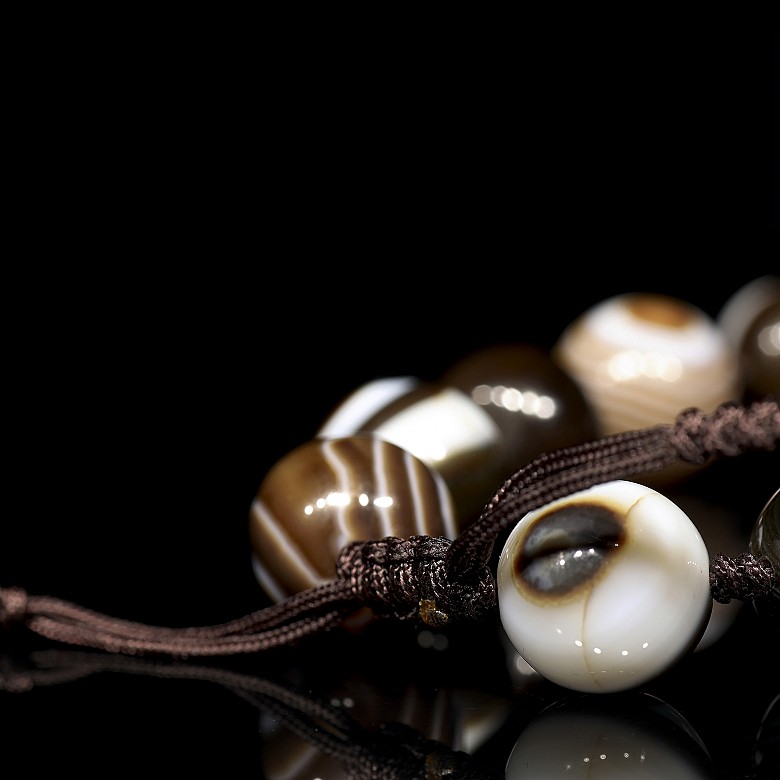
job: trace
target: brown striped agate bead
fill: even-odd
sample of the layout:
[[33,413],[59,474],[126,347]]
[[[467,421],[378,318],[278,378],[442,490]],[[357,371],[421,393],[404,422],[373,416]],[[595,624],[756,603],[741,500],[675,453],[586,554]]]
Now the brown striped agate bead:
[[456,512],[456,524],[459,532],[482,510],[505,475],[499,461],[502,433],[489,414],[460,389],[442,383],[426,382],[413,377],[387,377],[366,383],[344,399],[326,420],[318,432],[319,437],[349,436],[358,433],[369,433],[392,443],[413,454],[443,478],[451,494]]
[[335,577],[335,563],[342,547],[350,541],[379,539],[389,536],[405,538],[415,535],[442,536],[455,539],[456,531],[453,500],[443,478],[414,455],[396,445],[371,435],[363,434],[330,439],[319,438],[299,446],[275,464],[263,479],[250,510],[250,539],[255,575],[266,593],[277,602],[293,594],[320,584]]

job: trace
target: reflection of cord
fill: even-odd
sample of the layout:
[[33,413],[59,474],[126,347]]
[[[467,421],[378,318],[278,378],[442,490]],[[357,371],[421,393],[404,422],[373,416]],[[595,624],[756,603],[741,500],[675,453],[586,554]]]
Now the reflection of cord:
[[342,709],[297,690],[286,683],[211,666],[192,666],[185,663],[86,652],[57,650],[36,652],[29,655],[29,666],[24,667],[0,655],[0,690],[21,693],[38,686],[49,686],[77,680],[96,673],[115,672],[171,679],[201,680],[221,685],[256,707],[272,715],[291,731],[325,754],[343,762],[349,780],[434,780],[441,777],[450,780],[503,780],[503,772],[483,767],[470,755],[429,739],[405,724],[384,724],[374,731],[363,727]]

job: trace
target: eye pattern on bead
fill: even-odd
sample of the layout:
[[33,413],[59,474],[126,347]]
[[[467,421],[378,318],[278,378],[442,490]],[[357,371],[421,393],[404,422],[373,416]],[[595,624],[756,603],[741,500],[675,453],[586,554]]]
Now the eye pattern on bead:
[[573,506],[566,506],[539,517],[529,529],[515,559],[514,580],[518,588],[528,588],[529,598],[564,600],[577,594],[582,587],[590,587],[607,564],[610,555],[625,542],[625,527],[618,513],[604,506],[583,503]]
[[697,645],[713,607],[709,587],[709,557],[702,536],[684,512],[666,497],[646,486],[626,481],[613,481],[573,494],[525,515],[514,528],[502,549],[498,567],[498,600],[502,625],[518,653],[542,676],[565,687],[586,692],[605,692],[630,689],[660,674]]

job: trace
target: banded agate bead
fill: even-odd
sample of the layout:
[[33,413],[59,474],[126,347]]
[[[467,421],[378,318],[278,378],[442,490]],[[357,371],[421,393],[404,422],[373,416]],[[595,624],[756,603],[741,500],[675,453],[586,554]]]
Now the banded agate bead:
[[563,331],[552,350],[553,357],[581,386],[595,409],[603,435],[673,422],[678,412],[689,407],[698,407],[708,414],[723,402],[742,398],[744,382],[737,353],[715,321],[699,308],[674,297],[654,294],[624,294],[610,298],[591,308],[577,318]]
[[780,488],[777,489],[761,511],[752,531],[749,549],[753,556],[769,559],[776,574],[774,590],[768,597],[753,602],[758,613],[772,621],[776,628],[780,629]]
[[685,654],[692,651],[704,633],[712,606],[709,583],[709,558],[706,546],[696,527],[678,506],[650,487],[627,481],[612,481],[572,494],[525,515],[510,533],[500,555],[497,580],[500,618],[506,633],[520,655],[542,676],[564,687],[586,692],[609,692],[630,689],[662,673]]
[[437,382],[424,382],[413,377],[390,377],[369,382],[347,397],[331,414],[317,434],[322,437],[345,436],[367,431],[406,449],[441,474],[450,489],[457,512],[459,531],[474,520],[506,478],[539,454],[597,438],[596,418],[578,384],[540,348],[527,344],[496,344],[473,352],[454,364]]
[[458,530],[467,524],[470,518],[484,507],[496,488],[502,475],[498,460],[502,433],[491,416],[459,389],[410,377],[392,377],[372,381],[359,388],[342,402],[325,421],[318,432],[318,437],[342,437],[362,433],[368,433],[396,445],[418,458],[442,477],[449,488],[455,507]]
[[453,500],[442,477],[406,450],[374,436],[357,435],[330,439],[315,439],[296,448],[275,464],[262,481],[250,508],[250,539],[254,572],[262,587],[273,600],[278,602],[293,594],[320,584],[335,577],[335,565],[340,549],[349,541],[379,539],[388,536],[407,538],[413,535],[456,537]]

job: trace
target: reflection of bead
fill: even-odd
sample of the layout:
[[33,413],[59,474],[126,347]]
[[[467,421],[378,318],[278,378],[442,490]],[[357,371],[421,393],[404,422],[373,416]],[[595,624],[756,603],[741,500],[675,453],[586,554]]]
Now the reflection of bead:
[[341,437],[361,433],[370,433],[413,454],[443,477],[452,495],[459,521],[463,521],[484,507],[503,475],[497,465],[501,433],[493,419],[459,389],[420,381],[409,377],[397,377],[373,381],[361,387],[343,401],[324,423],[318,433],[319,437]]
[[508,759],[505,775],[506,780],[582,778],[640,778],[663,780],[706,780],[713,777],[712,764],[705,745],[687,721],[674,709],[660,700],[645,694],[605,702],[602,698],[577,697],[559,702],[545,709],[522,731]]
[[520,654],[542,675],[565,687],[588,692],[605,692],[632,688],[663,672],[697,644],[705,629],[712,605],[709,587],[709,560],[707,549],[696,527],[678,506],[649,487],[626,481],[613,481],[559,499],[524,516],[510,534],[501,553],[498,568],[498,599],[502,625]]
[[485,348],[469,355],[454,365],[442,378],[443,383],[461,389],[488,412],[501,430],[500,460],[501,478],[505,478],[542,453],[596,439],[598,432],[594,415],[578,385],[540,348],[526,344],[505,344]]
[[349,541],[379,539],[389,536],[407,538],[414,535],[455,537],[454,510],[450,494],[442,478],[417,458],[395,445],[367,435],[324,440],[314,440],[300,446],[276,463],[265,477],[251,506],[250,519],[250,537],[254,570],[262,587],[276,601],[336,577],[335,562],[342,547]]
[[751,534],[750,545],[750,552],[757,557],[765,557],[770,561],[775,572],[775,585],[771,595],[767,598],[755,601],[755,607],[759,612],[774,621],[775,625],[780,626],[780,586],[778,582],[780,570],[780,487],[769,500],[761,512]]
[[603,435],[672,422],[679,411],[688,407],[696,407],[709,414],[722,402],[741,399],[743,382],[736,352],[714,321],[701,310],[683,301],[666,296],[645,294],[624,294],[606,300],[584,313],[562,333],[553,349],[553,356],[581,385],[597,413]]

